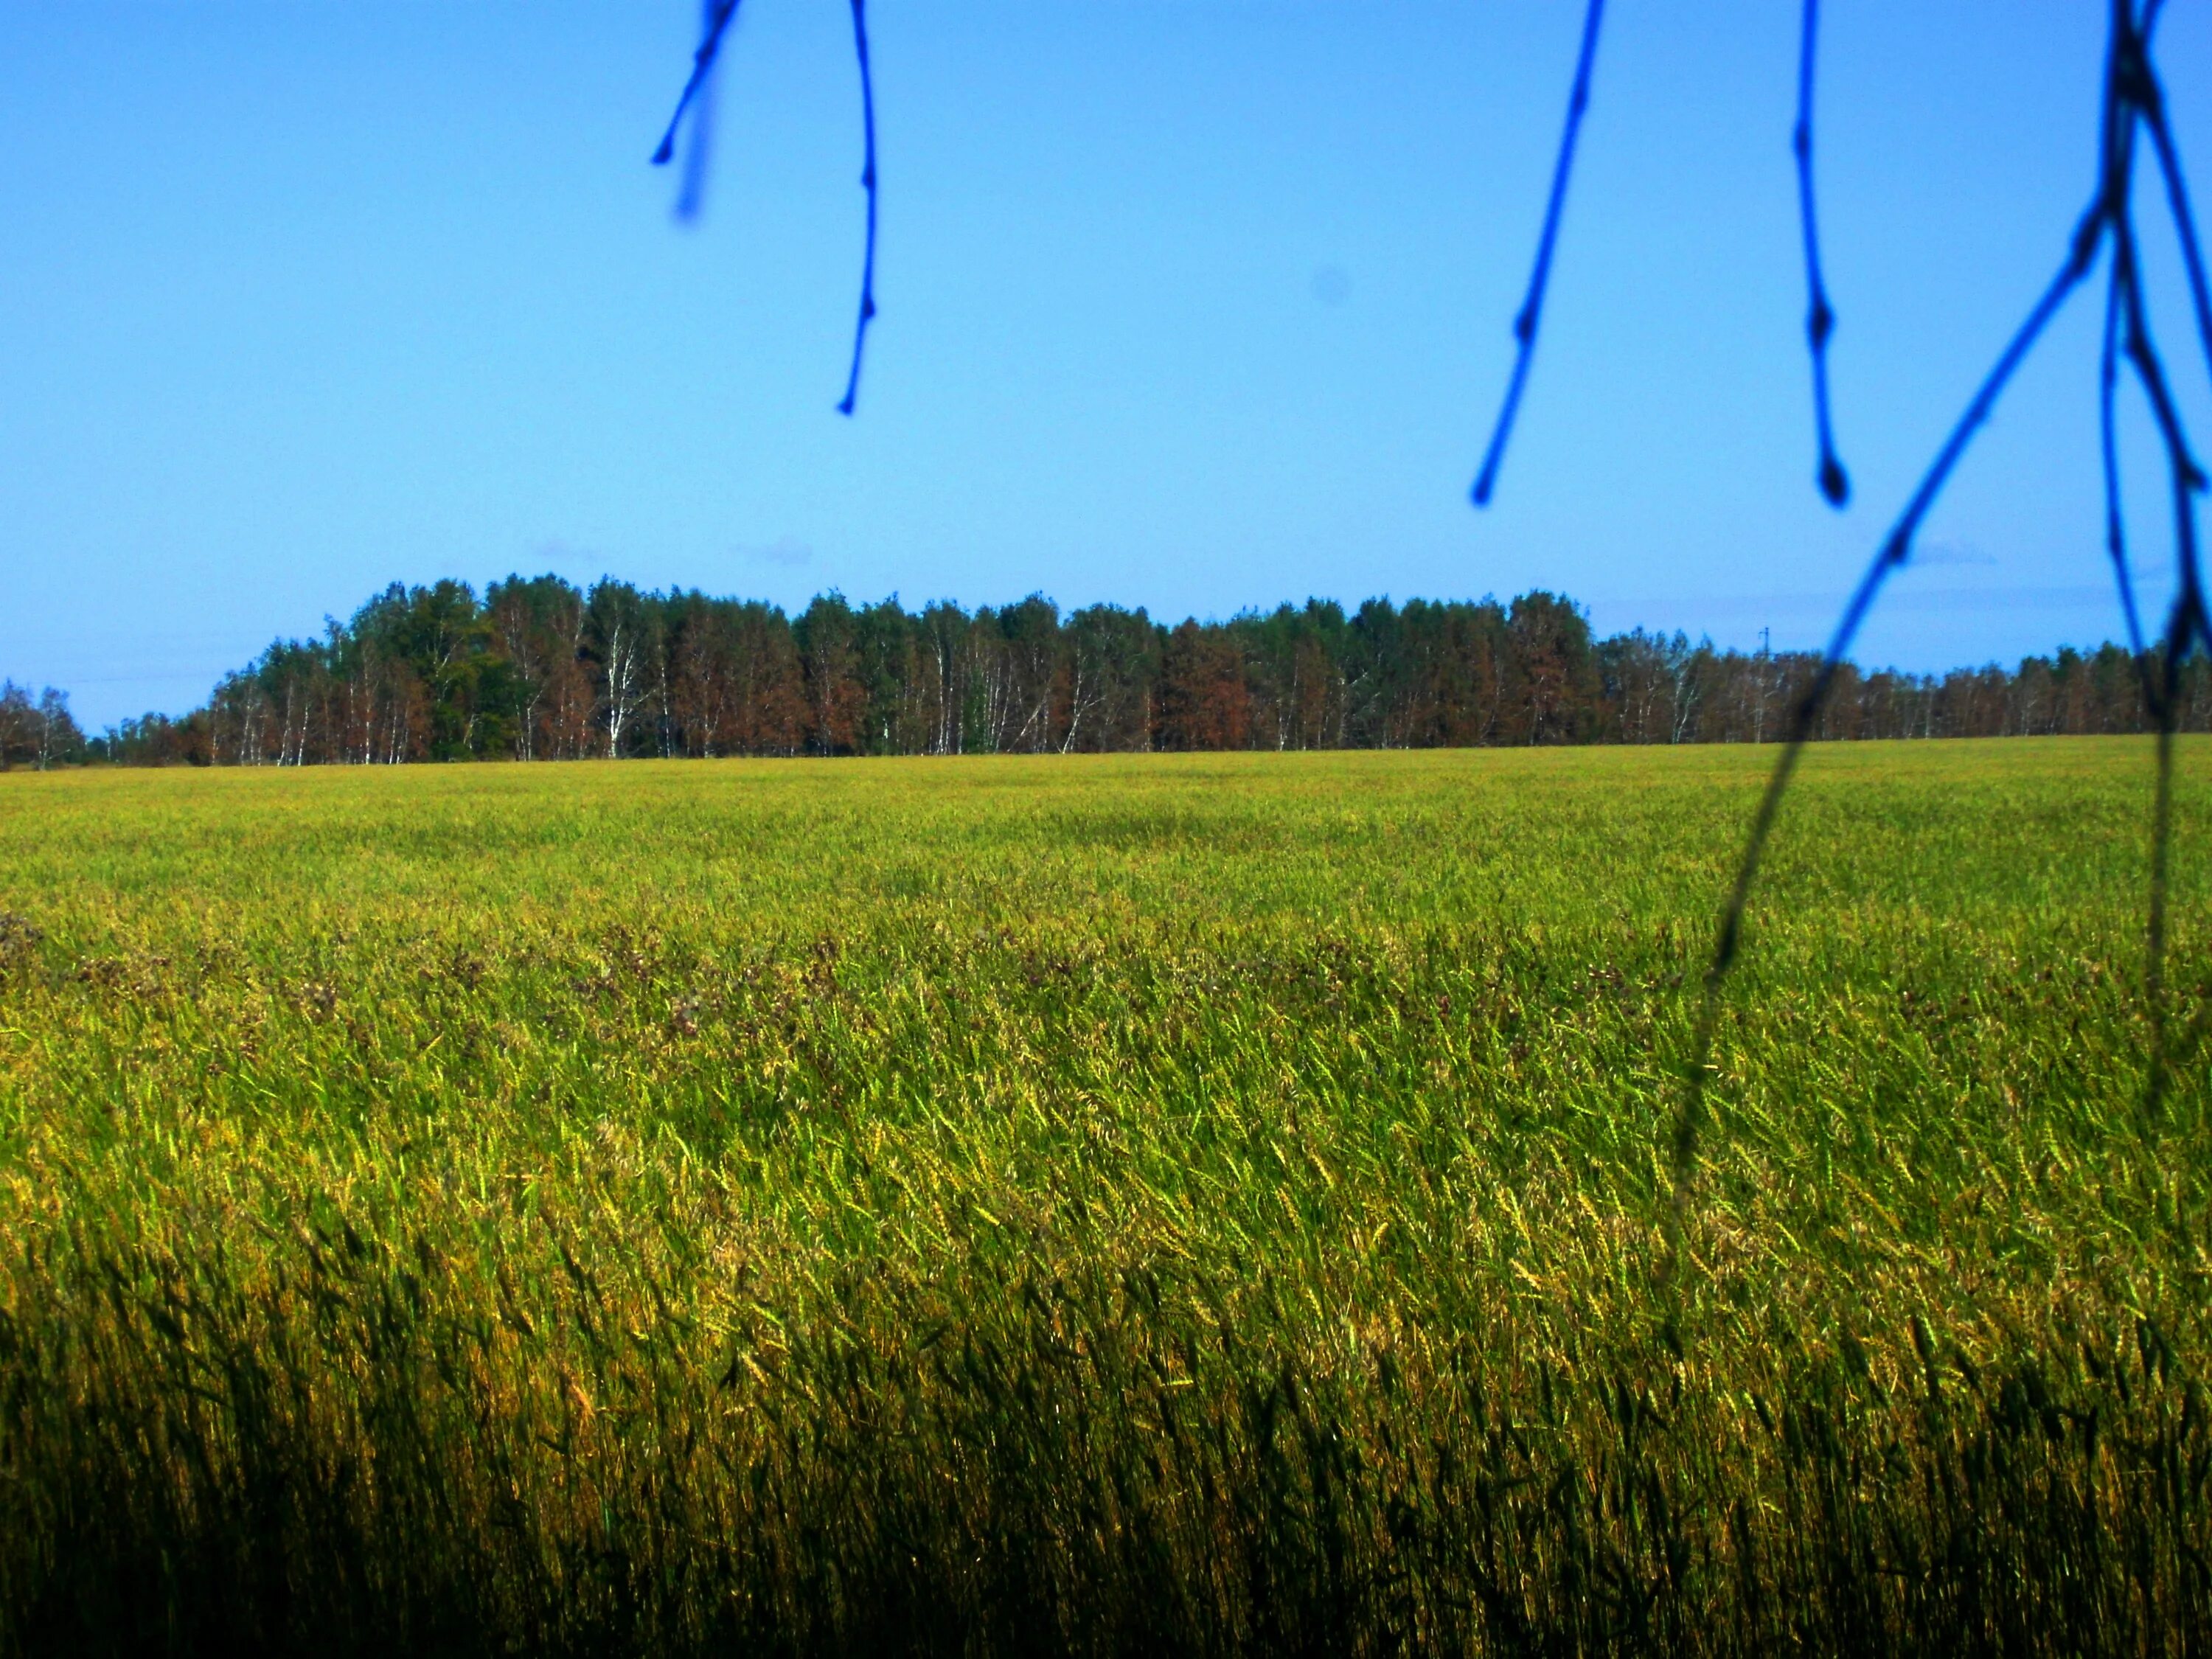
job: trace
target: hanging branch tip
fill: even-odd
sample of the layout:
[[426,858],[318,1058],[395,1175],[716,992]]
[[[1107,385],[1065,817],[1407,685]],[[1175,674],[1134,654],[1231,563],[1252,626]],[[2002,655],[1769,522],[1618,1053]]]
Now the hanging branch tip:
[[1514,367],[1471,497],[1477,507],[1487,506],[1527,380],[1571,169],[1578,131],[1588,106],[1595,56],[1602,20],[1603,0],[1589,0],[1567,111],[1528,289],[1512,326],[1517,347]]

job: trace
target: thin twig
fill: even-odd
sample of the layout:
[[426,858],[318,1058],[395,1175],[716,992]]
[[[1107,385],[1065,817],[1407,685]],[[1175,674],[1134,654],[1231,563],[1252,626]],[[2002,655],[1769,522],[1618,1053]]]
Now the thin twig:
[[2167,193],[2170,214],[2182,252],[2200,338],[2207,360],[2208,370],[2212,370],[2212,294],[2209,294],[2206,270],[2180,161],[2164,114],[2162,94],[2146,63],[2145,74],[2148,78],[2150,103],[2143,112],[2143,124],[2149,131]]
[[[2146,56],[2142,70],[2149,89],[2142,124],[2149,130],[2166,189],[2170,216],[2184,256],[2200,337],[2209,372],[2212,372],[2212,295],[2209,295],[2204,263],[2179,159],[2165,118],[2162,92]],[[2191,533],[2179,539],[2178,548],[2180,587],[2176,606],[2187,606],[2187,617],[2177,611],[2175,622],[2184,654],[2193,635],[2212,654],[2212,605],[2208,605],[2193,529],[2193,513],[2189,515]],[[2205,481],[2201,469],[2191,459],[2192,495],[2204,488]],[[2185,443],[2179,453],[2185,459],[2189,454]]]
[[[2194,498],[2204,486],[2151,332],[2142,295],[2132,216],[2133,134],[2138,123],[2149,130],[2166,188],[2169,210],[2182,247],[2199,331],[2212,365],[2212,307],[2207,306],[2203,269],[2184,179],[2164,121],[2162,91],[2148,52],[2160,0],[2150,0],[2139,25],[2130,21],[2129,0],[2116,0],[2106,128],[2106,189],[2114,229],[2114,266],[2105,346],[2103,415],[2109,526],[2118,574],[2142,678],[2146,702],[2158,724],[2144,988],[2152,1036],[2141,1115],[2147,1133],[2162,1122],[2166,1087],[2174,1060],[2166,990],[2174,753],[2182,667],[2191,647],[2201,635],[2210,650],[2197,550]],[[2112,414],[2113,334],[2117,322],[2124,354],[2146,395],[2165,449],[2175,520],[2176,559],[2180,578],[2156,664],[2142,648],[2122,545]]]
[[2106,540],[2133,656],[2142,674],[2147,702],[2152,694],[2148,657],[2127,556],[2118,453],[2115,408],[2118,383],[2118,343],[2121,313],[2121,262],[2116,258],[2109,284],[2100,367],[2100,435],[2106,522]]
[[1888,577],[1907,561],[1914,538],[1978,428],[1984,423],[2010,379],[2091,265],[2105,216],[2101,193],[2077,228],[2067,259],[2005,348],[1954,428],[1857,586],[1826,647],[1818,673],[1794,707],[1784,746],[1762,797],[1717,933],[1714,953],[1706,971],[1684,1098],[1673,1147],[1673,1191],[1666,1227],[1667,1252],[1662,1278],[1671,1282],[1676,1271],[1683,1220],[1692,1184],[1705,1114],[1705,1096],[1723,983],[1737,957],[1749,896],[1784,795],[1855,635]]
[[2184,574],[2162,641],[2162,668],[2151,703],[2159,726],[2144,990],[2151,1024],[2151,1051],[2143,1103],[2144,1123],[2153,1126],[2160,1120],[2170,1061],[2165,988],[2171,840],[2173,741],[2179,710],[2180,671],[2196,630],[2200,600],[2192,577],[2197,568],[2194,500],[2203,483],[2203,474],[2192,456],[2152,337],[2142,295],[2131,226],[2124,216],[2116,228],[2116,262],[2121,272],[2124,352],[2146,394],[2166,453],[2175,523],[2177,562]]
[[[2208,614],[2197,543],[2194,503],[2206,480],[2192,453],[2148,325],[2130,211],[2135,125],[2139,121],[2150,131],[2187,268],[2198,328],[2212,365],[2212,307],[2179,161],[2165,125],[2161,91],[2148,53],[2160,0],[2149,0],[2139,21],[2130,0],[2114,0],[2103,106],[2099,196],[2077,223],[2067,261],[2011,340],[1952,432],[1850,601],[1814,680],[1795,708],[1785,747],[1764,794],[1719,927],[1707,972],[1674,1149],[1674,1182],[1662,1279],[1671,1283],[1679,1267],[1682,1224],[1695,1172],[1723,984],[1738,953],[1747,900],[1782,799],[1845,653],[1888,574],[1905,562],[1919,525],[2006,385],[2072,290],[2087,275],[2108,231],[2114,244],[2100,370],[2100,441],[2106,501],[2107,539],[2148,703],[2159,725],[2145,988],[2154,1030],[2144,1105],[2146,1125],[2158,1121],[2171,1062],[2164,991],[2171,842],[2173,758],[2183,663],[2197,642],[2212,653],[2212,615]],[[2123,354],[2146,395],[2166,453],[2181,580],[2160,648],[2157,676],[2146,652],[2126,558],[2114,415],[2118,359]],[[1810,0],[1802,77],[1810,64]],[[1809,97],[1801,77],[1801,105]]]
[[1826,353],[1836,320],[1825,289],[1819,246],[1813,166],[1814,102],[1819,0],[1804,0],[1802,20],[1797,117],[1791,143],[1796,166],[1801,222],[1809,298],[1808,336],[1812,369],[1819,457],[1817,476],[1821,494],[1835,507],[1845,506],[1850,494],[1849,477],[1837,454],[1833,437]]
[[848,384],[837,409],[848,417],[854,413],[866,331],[876,313],[873,284],[878,228],[878,191],[875,125],[871,67],[864,11],[865,0],[850,0],[860,83],[864,130],[864,169],[861,181],[866,193],[866,228],[861,287]]
[[[701,84],[690,126],[690,140],[684,156],[683,179],[674,212],[678,221],[687,223],[696,222],[702,207],[706,179],[711,160],[718,81],[710,76]],[[719,10],[726,0],[702,0],[702,35],[712,33]]]
[[[2141,124],[2149,131],[2166,190],[2171,222],[2182,252],[2196,323],[2209,372],[2212,372],[2212,293],[2180,159],[2166,119],[2163,90],[2148,55],[2149,40],[2162,1],[2150,0],[2135,38],[2130,70]],[[2212,653],[2212,606],[2209,608],[2194,533],[2193,510],[2184,514],[2185,532],[2178,538],[2180,589],[2172,635],[2178,637],[2184,653],[2194,639]],[[2191,496],[2205,489],[2205,477],[2188,449],[2178,416],[2168,401],[2167,409],[2174,418],[2169,455],[2175,464],[2177,485],[2185,481]],[[2154,366],[2157,362],[2146,321],[2140,326],[2146,356]]]
[[1489,502],[1528,373],[1579,130],[1587,106],[1595,50],[1601,24],[1603,0],[1589,0],[1577,64],[1534,268],[1525,297],[1512,327],[1518,348],[1508,389],[1471,495],[1478,507]]
[[708,10],[702,43],[696,51],[693,68],[661,140],[651,159],[654,166],[666,165],[672,158],[677,130],[687,110],[699,95],[715,64],[725,33],[735,16],[742,0],[708,0]]

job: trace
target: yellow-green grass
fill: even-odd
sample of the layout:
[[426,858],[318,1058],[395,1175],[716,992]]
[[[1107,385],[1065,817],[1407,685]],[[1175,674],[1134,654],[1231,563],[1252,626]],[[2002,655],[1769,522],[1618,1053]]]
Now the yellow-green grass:
[[2212,1429],[2204,1407],[2212,745],[2180,746],[2163,1105],[2141,1109],[2156,1034],[2143,983],[2151,748],[2100,739],[1815,747],[1784,810],[1717,1040],[1711,1115],[1678,1272],[1665,1275],[1673,1125],[1711,927],[1772,750],[1732,749],[67,774],[0,779],[0,1649],[1115,1651],[2190,1648],[2212,1626]]

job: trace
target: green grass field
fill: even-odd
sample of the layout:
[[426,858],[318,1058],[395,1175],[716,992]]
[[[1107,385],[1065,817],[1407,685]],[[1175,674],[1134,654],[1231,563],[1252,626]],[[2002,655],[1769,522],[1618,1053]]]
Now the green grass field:
[[0,792],[0,1652],[410,1653],[2202,1651],[2212,1644],[2207,980],[2212,974],[2212,744],[2181,749],[2171,982],[2174,1083],[2154,1119],[2139,1109],[2154,1036],[2142,993],[2151,750],[2134,739],[1814,747],[1785,810],[1714,1052],[1713,1114],[1679,1273],[1664,1275],[1673,1124],[1712,921],[1772,751],[1733,749],[14,775]]

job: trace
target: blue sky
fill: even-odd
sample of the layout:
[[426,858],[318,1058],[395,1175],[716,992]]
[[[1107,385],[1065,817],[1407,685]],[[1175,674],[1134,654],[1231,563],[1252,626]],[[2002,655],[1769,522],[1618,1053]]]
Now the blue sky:
[[[794,605],[833,586],[854,599],[1116,600],[1177,618],[1307,598],[1568,592],[1607,630],[1643,623],[1740,643],[1814,644],[1980,372],[2053,268],[2092,182],[2100,9],[2048,0],[1933,6],[1887,0],[1826,6],[1820,156],[1840,438],[1857,490],[1840,515],[1815,496],[1790,155],[1796,9],[1778,0],[1613,0],[1531,390],[1495,506],[1478,514],[1466,495],[1504,378],[1580,21],[1579,4],[1427,0],[874,0],[882,152],[881,304],[855,421],[838,416],[862,229],[857,85],[841,0],[747,0],[726,58],[705,218],[672,222],[673,177],[645,166],[689,61],[696,0],[588,5],[431,0],[120,5],[0,0],[0,673],[64,686],[88,722],[191,703],[275,635],[312,632],[388,580],[543,571],[753,594]],[[2084,296],[2019,382],[1865,639],[1863,658],[1930,668],[2100,640],[2118,630],[2100,543],[2094,407],[2097,299]],[[2160,46],[2185,153],[2212,165],[2212,18],[2174,5]],[[2200,427],[2212,402],[2161,243],[2162,322]],[[2168,567],[2141,416],[2130,435],[2153,587]]]

